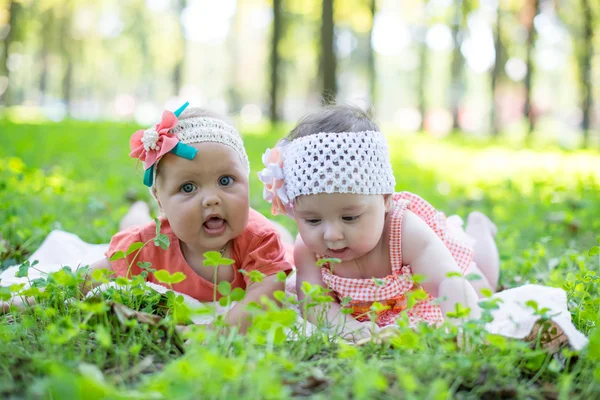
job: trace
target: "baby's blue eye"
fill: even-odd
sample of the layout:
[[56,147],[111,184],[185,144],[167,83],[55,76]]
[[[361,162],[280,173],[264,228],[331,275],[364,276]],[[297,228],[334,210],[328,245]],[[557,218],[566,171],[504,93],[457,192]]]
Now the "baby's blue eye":
[[193,192],[196,188],[195,184],[187,183],[183,185],[182,186],[180,190],[185,193],[189,193]]
[[357,220],[359,216],[346,216],[341,218],[343,219],[343,220],[347,222],[357,221],[355,220]]
[[233,177],[229,176],[223,176],[219,178],[219,185],[222,186],[230,186],[234,181]]

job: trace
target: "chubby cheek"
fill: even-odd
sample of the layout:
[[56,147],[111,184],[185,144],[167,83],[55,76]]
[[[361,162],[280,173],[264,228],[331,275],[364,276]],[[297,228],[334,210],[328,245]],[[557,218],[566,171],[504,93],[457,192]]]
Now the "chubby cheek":
[[367,252],[373,249],[377,244],[381,238],[383,231],[383,223],[379,224],[369,224],[362,227],[358,227],[358,229],[353,230],[354,235],[352,242],[355,244],[355,248],[361,252]]
[[241,234],[247,225],[249,214],[249,204],[248,193],[247,189],[244,191],[240,191],[240,193],[231,196],[228,200],[228,204],[229,206],[227,211],[228,217],[228,222],[236,234],[237,235]]
[[299,229],[299,233],[305,245],[312,251],[316,253],[321,253],[325,251],[325,247],[324,242],[322,239],[322,235],[320,235],[317,229],[311,229],[301,225],[303,222],[296,221],[298,225]]

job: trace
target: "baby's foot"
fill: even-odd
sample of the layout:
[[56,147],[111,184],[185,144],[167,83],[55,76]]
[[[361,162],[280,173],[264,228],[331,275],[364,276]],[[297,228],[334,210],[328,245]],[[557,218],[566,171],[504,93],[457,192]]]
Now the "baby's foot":
[[474,225],[484,226],[488,229],[492,236],[495,237],[497,233],[497,228],[495,224],[483,213],[478,211],[475,211],[470,213],[467,219],[467,225],[476,226]]
[[153,220],[150,214],[150,210],[146,202],[141,201],[137,201],[131,205],[128,211],[125,216],[121,219],[119,229],[123,230],[133,226],[142,226]]

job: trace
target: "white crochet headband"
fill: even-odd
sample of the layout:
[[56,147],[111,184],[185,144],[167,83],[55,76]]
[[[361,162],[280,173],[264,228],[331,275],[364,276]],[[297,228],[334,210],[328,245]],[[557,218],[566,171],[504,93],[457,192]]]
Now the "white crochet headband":
[[272,214],[286,213],[291,216],[293,212],[293,201],[297,196],[324,193],[349,193],[371,195],[394,193],[395,181],[390,161],[387,142],[382,132],[372,131],[361,132],[320,133],[299,138],[292,141],[282,141],[272,150],[268,149],[263,156],[264,169],[258,175],[264,186],[263,197],[272,204]]
[[[246,173],[248,176],[250,169],[249,161],[244,147],[243,140],[235,128],[221,120],[207,117],[192,117],[178,120],[177,125],[170,130],[171,133],[175,134],[181,143],[188,144],[206,142],[214,142],[226,145],[233,149],[238,155],[244,167]],[[153,169],[153,182],[152,187],[156,186],[156,178],[157,168]]]

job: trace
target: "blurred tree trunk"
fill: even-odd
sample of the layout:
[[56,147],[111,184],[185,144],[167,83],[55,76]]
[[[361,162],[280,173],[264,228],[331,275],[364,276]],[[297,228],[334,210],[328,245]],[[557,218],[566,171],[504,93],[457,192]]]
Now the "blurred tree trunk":
[[466,0],[456,0],[455,2],[452,29],[452,35],[454,43],[451,66],[450,104],[451,111],[453,119],[453,129],[455,133],[460,129],[459,118],[459,110],[463,89],[463,68],[464,60],[461,54],[461,34],[462,36],[461,29],[464,12],[466,16],[467,9],[466,4]]
[[328,104],[335,103],[337,93],[336,74],[336,59],[334,45],[334,0],[322,0],[322,15],[321,38],[321,71],[323,75],[323,103]]
[[5,92],[0,94],[0,103],[4,103],[7,107],[13,104],[13,96],[11,88],[10,71],[7,65],[11,45],[16,39],[17,33],[16,24],[22,7],[19,1],[11,0],[8,8],[9,10],[9,31],[3,43],[2,59],[0,61],[0,76],[5,76],[7,79],[7,86]]
[[178,24],[181,36],[181,41],[182,51],[181,55],[177,61],[174,68],[172,76],[173,92],[175,95],[179,94],[181,88],[183,83],[183,75],[184,73],[187,44],[183,24],[181,18],[183,12],[187,5],[187,0],[175,0],[176,8],[176,14],[178,18],[179,23]]
[[502,39],[501,9],[499,3],[498,5],[496,19],[496,25],[494,35],[495,59],[494,67],[491,72],[491,116],[490,118],[493,137],[499,134],[501,128],[496,111],[497,106],[496,101],[496,92],[498,80],[502,74],[505,58],[505,51]]
[[239,42],[241,23],[241,8],[238,1],[235,13],[234,13],[228,37],[227,44],[229,51],[229,68],[230,78],[228,79],[229,85],[227,92],[228,104],[230,112],[237,113],[241,110],[243,101],[240,89],[242,86],[240,82],[241,80],[241,67],[239,46]]
[[370,0],[371,27],[369,34],[369,41],[368,46],[369,50],[368,55],[368,67],[369,87],[370,101],[372,107],[376,104],[377,93],[376,65],[375,54],[372,44],[372,40],[374,24],[375,14],[376,14],[377,0]]
[[39,82],[39,89],[41,96],[41,102],[43,103],[46,97],[46,93],[48,88],[49,62],[49,57],[51,52],[53,31],[55,29],[53,9],[49,8],[44,11],[41,17],[42,21],[41,32],[41,43],[40,56],[41,66]]
[[273,0],[273,20],[271,44],[270,65],[270,119],[271,123],[275,123],[280,120],[279,109],[279,105],[280,99],[279,95],[280,87],[280,78],[279,74],[280,64],[280,58],[278,49],[282,34],[282,12],[281,8],[282,4],[282,0]]
[[60,41],[61,54],[64,62],[65,71],[63,76],[62,85],[62,97],[65,103],[67,116],[71,116],[71,104],[73,80],[74,68],[73,57],[73,53],[75,50],[75,42],[72,37],[72,10],[70,1],[64,1],[62,10],[64,14],[61,22]]
[[593,48],[593,18],[589,0],[581,0],[583,25],[583,45],[581,49],[580,66],[579,70],[580,74],[580,80],[581,96],[583,116],[582,122],[583,138],[583,147],[589,147],[590,121],[590,115],[593,100],[592,95],[592,61],[591,63]]
[[532,96],[533,54],[533,47],[535,43],[535,36],[534,19],[538,12],[539,6],[539,0],[528,0],[524,9],[524,24],[527,30],[526,49],[526,64],[527,68],[524,85],[526,94],[524,109],[524,115],[528,118],[529,124],[527,140],[530,140],[535,127],[536,118],[535,113],[532,108]]
[[[424,130],[425,126],[425,122],[427,110],[426,99],[425,95],[426,91],[425,86],[427,70],[428,70],[428,48],[425,40],[420,42],[419,58],[420,62],[419,62],[418,95],[418,102],[419,110],[421,114],[421,120],[420,129]],[[425,31],[422,37],[425,38]],[[423,27],[424,31],[427,29]]]

